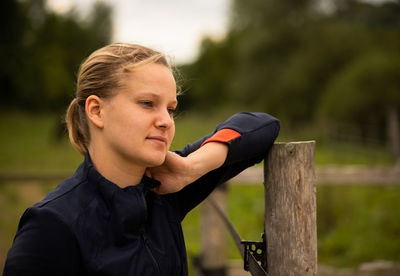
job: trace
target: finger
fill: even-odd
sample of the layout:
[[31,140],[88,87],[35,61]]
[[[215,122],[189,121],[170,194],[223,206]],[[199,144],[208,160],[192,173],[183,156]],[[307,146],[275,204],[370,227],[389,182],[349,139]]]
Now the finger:
[[146,168],[145,173],[146,176],[151,178],[152,176],[150,169],[151,168]]
[[155,188],[150,189],[155,193],[158,194],[160,194],[160,190],[159,187],[157,187]]

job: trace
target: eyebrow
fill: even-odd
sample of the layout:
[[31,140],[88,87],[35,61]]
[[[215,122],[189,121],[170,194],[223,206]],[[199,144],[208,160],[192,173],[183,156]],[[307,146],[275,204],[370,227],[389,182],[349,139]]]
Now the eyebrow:
[[[153,92],[139,92],[138,98],[139,97],[144,96],[148,96],[159,99],[160,97],[160,95]],[[175,99],[169,103],[176,104],[177,106],[178,102],[177,99]]]

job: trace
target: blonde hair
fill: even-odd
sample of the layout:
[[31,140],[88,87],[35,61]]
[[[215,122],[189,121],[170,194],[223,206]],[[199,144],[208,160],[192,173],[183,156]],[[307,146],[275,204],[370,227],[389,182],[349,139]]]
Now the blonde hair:
[[114,43],[99,49],[92,53],[81,65],[79,69],[76,90],[76,96],[71,102],[67,110],[66,119],[70,142],[77,151],[84,155],[87,151],[90,140],[90,135],[87,117],[85,111],[85,107],[86,99],[91,95],[96,95],[101,98],[107,98],[115,95],[115,91],[123,86],[123,74],[132,72],[141,66],[151,63],[161,64],[172,70],[167,58],[161,53],[152,49],[137,44],[119,43]]

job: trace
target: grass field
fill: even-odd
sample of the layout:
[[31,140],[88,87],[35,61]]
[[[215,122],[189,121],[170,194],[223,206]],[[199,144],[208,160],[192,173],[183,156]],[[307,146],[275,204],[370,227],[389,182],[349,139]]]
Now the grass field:
[[[57,139],[58,126],[63,117],[43,114],[29,114],[18,112],[0,113],[0,172],[28,172],[47,173],[64,172],[69,173],[73,171],[81,161],[82,157],[70,147],[66,134]],[[392,165],[393,161],[386,149],[381,146],[368,146],[349,144],[327,145],[317,140],[315,159],[317,165],[337,164],[342,165],[356,164],[365,165]],[[212,131],[217,124],[227,118],[225,114],[206,117],[190,114],[179,116],[176,121],[176,134],[171,149],[179,149],[188,143],[192,142]],[[281,141],[294,141],[289,137],[285,137],[285,128],[282,124],[282,135],[277,139]],[[310,140],[314,137],[302,135],[302,140]]]
[[[391,187],[329,186],[319,186],[317,192],[318,214],[319,260],[323,263],[340,266],[354,266],[361,262],[377,259],[400,260],[400,215],[398,205],[400,201],[400,189]],[[27,114],[18,112],[2,113],[0,119],[0,174],[9,173],[28,173],[39,174],[54,173],[71,174],[82,160],[82,156],[74,151],[65,137],[56,138],[57,122],[62,118],[41,114]],[[0,182],[0,271],[2,268],[4,259],[16,230],[19,217],[26,208],[38,201],[58,183],[51,182]],[[229,216],[244,239],[259,240],[263,227],[263,215],[264,211],[263,186],[249,186],[243,185],[231,186],[229,190]],[[339,165],[360,164],[374,166],[390,165],[394,162],[384,148],[341,144],[329,145],[317,142],[316,157],[316,165],[339,164]],[[177,132],[172,148],[177,149],[212,131],[215,125],[227,116],[219,116],[204,118],[188,114],[177,119]],[[188,215],[183,224],[189,258],[200,253],[199,230],[199,212],[197,208]],[[230,241],[230,258],[240,258],[232,241]],[[288,141],[293,140],[283,135],[279,141]],[[313,137],[302,137],[302,140],[308,140]]]
[[[317,208],[319,261],[325,264],[337,266],[352,267],[362,262],[382,259],[395,261],[400,259],[400,210],[397,205],[400,200],[400,189],[396,187],[327,186],[319,186],[317,192]],[[0,189],[0,270],[7,252],[11,244],[20,216],[25,209],[41,199],[56,184],[43,182],[17,183],[1,183]],[[260,240],[260,235],[263,231],[264,211],[263,186],[235,185],[228,188],[228,215],[244,240]],[[184,219],[183,226],[189,259],[201,253],[199,207],[197,207]],[[239,260],[240,256],[231,238],[229,244],[229,258]]]

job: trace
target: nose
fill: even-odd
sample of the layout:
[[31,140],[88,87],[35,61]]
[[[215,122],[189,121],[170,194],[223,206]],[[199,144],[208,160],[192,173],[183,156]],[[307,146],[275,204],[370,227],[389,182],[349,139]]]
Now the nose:
[[158,115],[156,121],[156,126],[157,128],[168,129],[174,124],[173,118],[169,112],[167,111],[169,110],[160,110],[160,112],[158,112]]

